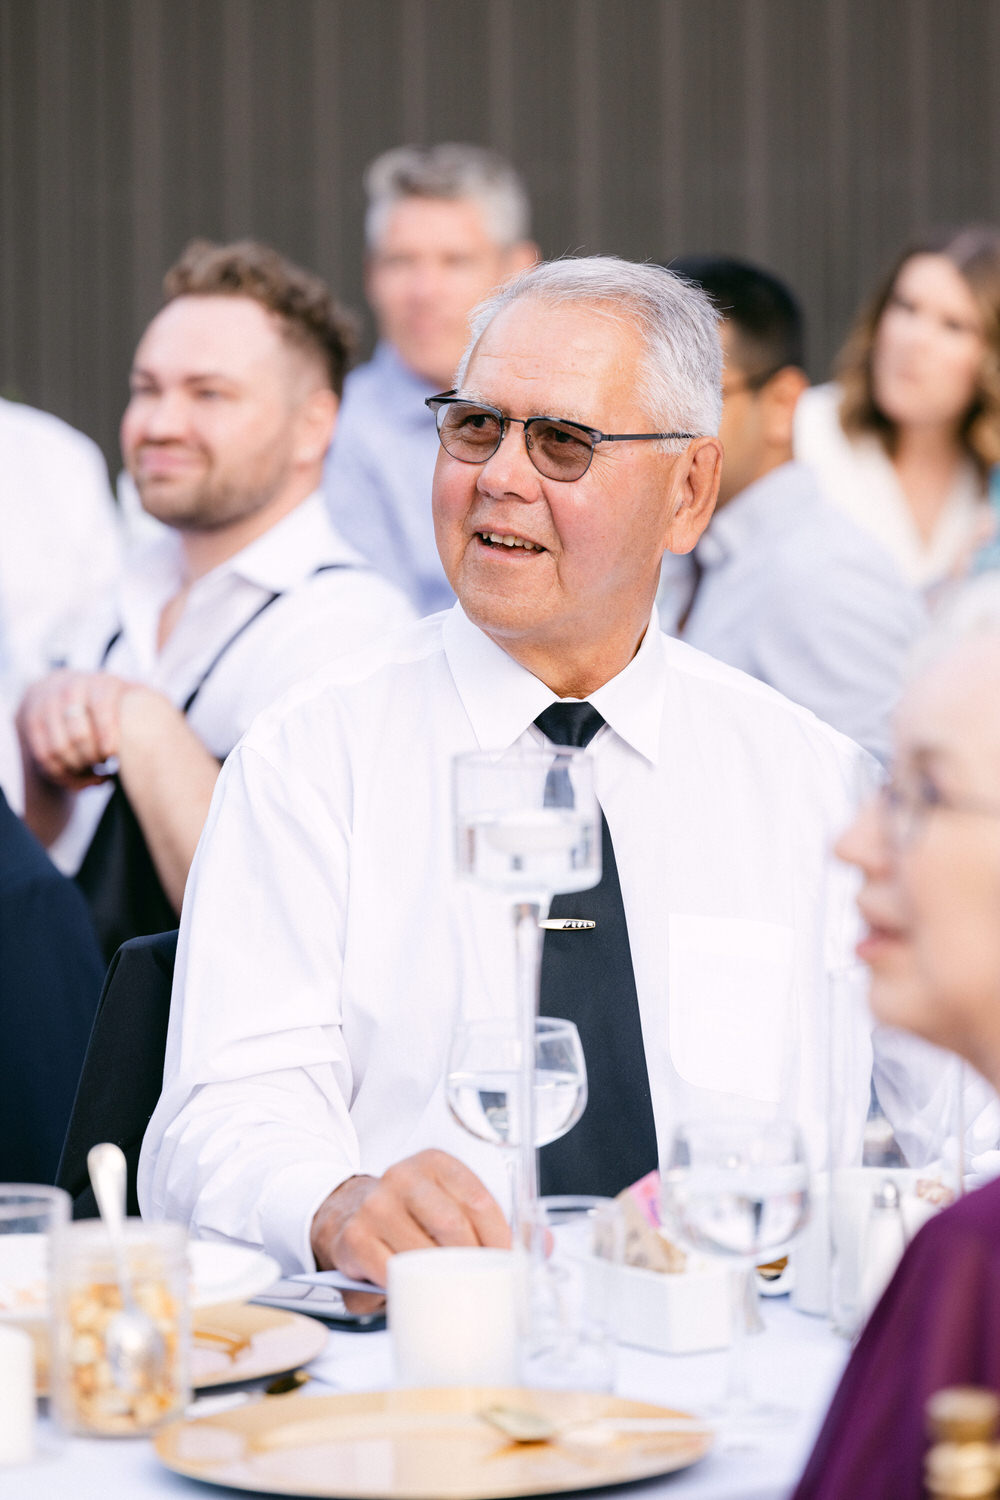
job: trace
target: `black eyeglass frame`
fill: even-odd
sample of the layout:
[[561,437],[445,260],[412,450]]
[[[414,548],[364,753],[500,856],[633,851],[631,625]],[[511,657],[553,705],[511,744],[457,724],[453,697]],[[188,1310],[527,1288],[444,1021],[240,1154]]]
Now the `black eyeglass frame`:
[[[539,415],[523,419],[506,416],[496,407],[460,396],[453,390],[424,399],[424,405],[434,414],[439,439],[443,448],[457,461],[472,464],[484,464],[499,450],[510,424],[516,423],[524,427],[526,449],[533,465],[538,468],[532,453],[529,431],[534,423],[547,422],[574,429],[590,440],[590,451],[586,466],[578,475],[566,479],[538,470],[543,476],[557,482],[576,482],[588,471],[598,444],[602,442],[670,440],[692,440],[700,434],[680,432],[667,432],[632,434],[609,434],[574,421],[549,415]],[[478,458],[465,458],[453,453],[445,446],[441,432],[441,413],[447,406],[465,405],[495,416],[499,422],[499,432],[496,444],[490,452]]]

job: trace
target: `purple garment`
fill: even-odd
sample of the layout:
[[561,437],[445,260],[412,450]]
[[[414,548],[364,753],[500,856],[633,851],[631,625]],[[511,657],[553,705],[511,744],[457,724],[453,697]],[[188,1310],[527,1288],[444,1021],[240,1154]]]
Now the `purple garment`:
[[924,1423],[925,1400],[940,1388],[962,1383],[989,1387],[1000,1394],[1000,1180],[974,1192],[934,1218],[916,1235],[852,1354],[793,1500],[918,1500],[923,1494],[923,1462],[928,1443]]

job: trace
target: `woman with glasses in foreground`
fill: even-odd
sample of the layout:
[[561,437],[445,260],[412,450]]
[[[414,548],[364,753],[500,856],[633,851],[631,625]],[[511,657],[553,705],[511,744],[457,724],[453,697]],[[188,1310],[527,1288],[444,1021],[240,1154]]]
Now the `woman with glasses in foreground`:
[[[859,905],[869,931],[857,950],[871,971],[871,1005],[878,1022],[906,1029],[964,1056],[994,1087],[1000,1087],[1000,578],[992,574],[969,590],[950,626],[944,623],[897,710],[894,773],[881,798],[865,809],[838,844],[838,853],[863,872]],[[1000,1183],[999,1179],[970,1194],[929,1222],[916,1236],[858,1342],[794,1497],[798,1500],[879,1500],[922,1495],[926,1399],[943,1386],[981,1384],[1000,1392]]]

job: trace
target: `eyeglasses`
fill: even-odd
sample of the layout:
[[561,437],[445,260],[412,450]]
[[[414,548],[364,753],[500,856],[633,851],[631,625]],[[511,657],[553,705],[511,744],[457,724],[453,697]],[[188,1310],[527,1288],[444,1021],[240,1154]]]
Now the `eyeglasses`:
[[497,452],[508,428],[513,422],[523,426],[526,450],[533,465],[544,477],[562,482],[576,481],[588,471],[597,444],[604,442],[641,441],[694,438],[696,434],[677,432],[630,434],[607,434],[576,422],[544,416],[521,419],[506,416],[497,408],[469,401],[448,392],[425,399],[425,405],[434,413],[440,442],[451,456],[464,463],[483,464]]
[[953,813],[1000,818],[1000,803],[972,798],[951,797],[944,793],[932,780],[923,775],[913,787],[903,788],[890,776],[884,781],[879,790],[881,804],[887,820],[892,841],[899,848],[906,847],[917,837],[931,813],[939,810]]

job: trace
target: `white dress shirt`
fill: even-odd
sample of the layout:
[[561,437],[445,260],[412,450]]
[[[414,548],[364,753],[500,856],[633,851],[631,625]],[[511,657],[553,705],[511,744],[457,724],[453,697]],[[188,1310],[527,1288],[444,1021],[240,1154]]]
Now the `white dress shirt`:
[[[184,584],[183,561],[179,538],[171,532],[129,557],[117,599],[92,617],[73,665],[96,670],[114,633],[121,632],[103,664],[107,672],[157,688],[180,708],[226,641],[274,592],[282,595],[233,644],[210,674],[189,713],[190,726],[216,758],[224,759],[258,712],[300,680],[343,653],[352,652],[414,617],[403,595],[371,569],[334,530],[317,492],[249,545],[192,584],[180,617],[161,651],[156,643],[161,610]],[[108,784],[80,792],[66,827],[49,852],[66,873],[76,873],[110,793]]]
[[796,457],[814,468],[826,498],[880,542],[896,562],[907,581],[924,589],[946,577],[965,555],[984,513],[986,488],[970,459],[963,464],[930,539],[922,539],[892,464],[881,442],[873,435],[849,438],[841,427],[838,410],[842,394],[838,385],[828,384],[805,391],[796,408],[794,442]]
[[[889,718],[898,700],[909,652],[927,622],[923,603],[880,544],[822,497],[813,470],[800,463],[786,463],[775,469],[719,507],[693,553],[701,571],[682,633],[688,643],[761,679],[857,741],[883,762],[889,757]],[[662,627],[673,633],[695,585],[691,558],[667,553],[664,559],[658,605]]]
[[112,592],[120,569],[119,523],[104,460],[95,443],[53,415],[0,398],[0,635],[7,695],[16,702],[25,686],[45,672],[54,657],[67,655],[77,623]]
[[[287,1268],[311,1267],[309,1224],[324,1196],[353,1173],[380,1174],[392,1163],[433,1145],[463,1158],[504,1202],[500,1152],[469,1137],[448,1115],[443,1088],[450,1039],[457,1016],[511,1012],[513,947],[509,910],[458,886],[452,870],[451,759],[456,752],[542,742],[532,722],[555,695],[470,623],[457,605],[304,683],[259,718],[225,765],[191,874],[183,915],[162,1096],[144,1142],[138,1182],[143,1213],[190,1222],[196,1233],[263,1245]],[[784,1088],[779,1059],[795,1054],[792,1107],[806,1114],[815,1151],[824,1150],[827,974],[848,964],[856,929],[851,876],[829,853],[873,764],[859,747],[763,685],[650,628],[628,668],[590,697],[607,722],[592,742],[597,790],[616,849],[658,1131],[684,1083],[753,1099],[772,1111]]]

